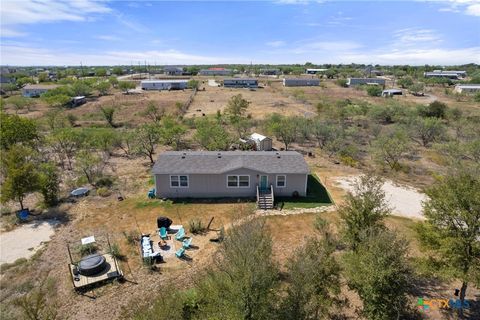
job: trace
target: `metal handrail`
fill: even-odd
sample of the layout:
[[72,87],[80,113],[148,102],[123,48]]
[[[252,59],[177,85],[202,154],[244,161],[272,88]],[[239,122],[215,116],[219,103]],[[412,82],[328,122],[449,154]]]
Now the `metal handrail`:
[[259,187],[257,184],[256,188],[257,196],[257,207],[259,204]]
[[271,192],[272,206],[274,205],[274,197],[273,186],[271,183]]

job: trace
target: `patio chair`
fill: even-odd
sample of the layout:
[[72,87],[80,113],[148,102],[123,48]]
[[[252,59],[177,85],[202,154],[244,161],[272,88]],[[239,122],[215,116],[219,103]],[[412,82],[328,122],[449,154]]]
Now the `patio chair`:
[[159,235],[162,240],[164,240],[168,238],[167,231],[168,230],[164,227],[161,227],[159,230]]
[[178,231],[175,235],[175,239],[179,241],[182,241],[185,236],[185,229],[183,227],[178,230]]
[[185,253],[185,249],[183,247],[176,251],[176,254],[175,254],[177,258],[181,258],[184,257]]
[[192,242],[193,238],[189,237],[191,238],[184,239],[182,243],[183,248],[186,249],[190,248],[190,246]]

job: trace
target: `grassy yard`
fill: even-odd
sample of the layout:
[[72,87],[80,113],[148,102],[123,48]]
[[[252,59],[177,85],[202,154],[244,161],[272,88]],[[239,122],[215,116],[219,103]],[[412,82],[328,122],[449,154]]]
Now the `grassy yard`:
[[324,186],[321,183],[319,179],[316,175],[309,175],[307,185],[307,196],[305,197],[294,198],[290,197],[277,197],[275,198],[277,205],[282,206],[283,204],[283,209],[304,208],[311,208],[328,205],[332,204],[333,202]]

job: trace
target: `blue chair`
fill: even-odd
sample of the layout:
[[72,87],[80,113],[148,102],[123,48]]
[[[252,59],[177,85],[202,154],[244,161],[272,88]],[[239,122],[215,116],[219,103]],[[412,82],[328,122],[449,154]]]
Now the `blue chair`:
[[183,227],[178,230],[178,231],[175,235],[175,239],[179,241],[182,241],[185,236],[185,229]]
[[148,194],[148,198],[153,199],[155,198],[155,188],[153,188],[149,190]]
[[190,248],[191,243],[192,243],[193,238],[189,237],[191,238],[185,239],[183,240],[182,245],[184,249],[186,249]]
[[183,247],[181,248],[177,251],[176,252],[176,256],[177,258],[181,258],[184,257],[185,253],[185,249]]
[[160,236],[162,240],[164,240],[168,238],[167,231],[168,230],[164,227],[161,227],[159,230],[159,236]]

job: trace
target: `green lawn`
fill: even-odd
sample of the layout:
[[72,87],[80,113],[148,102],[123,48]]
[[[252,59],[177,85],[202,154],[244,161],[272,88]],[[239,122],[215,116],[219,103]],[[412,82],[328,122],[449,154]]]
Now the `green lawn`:
[[320,181],[316,175],[309,175],[307,185],[307,196],[305,197],[294,198],[290,197],[276,197],[275,199],[277,206],[281,207],[283,203],[283,209],[302,208],[312,208],[322,206],[329,205],[333,203],[327,191]]

